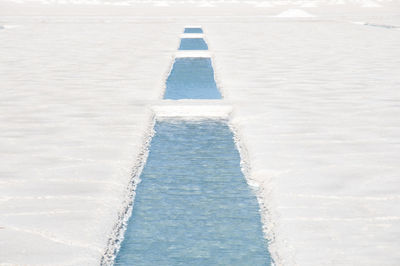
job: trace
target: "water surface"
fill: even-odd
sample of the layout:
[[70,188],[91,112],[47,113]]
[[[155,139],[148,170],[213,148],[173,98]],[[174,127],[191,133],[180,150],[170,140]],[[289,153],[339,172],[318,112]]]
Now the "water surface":
[[203,30],[200,28],[185,28],[184,31],[184,33],[203,33]]
[[231,131],[225,122],[208,120],[203,122],[160,121],[155,124],[156,133],[152,140],[148,159],[141,176],[142,181],[138,186],[133,210],[121,248],[116,260],[116,265],[266,265],[270,265],[270,259],[262,232],[258,204],[255,196],[246,183],[240,168],[240,157],[233,140]]
[[206,42],[205,42],[203,38],[182,38],[181,41],[180,45],[179,50],[208,50],[208,46]]
[[173,67],[166,83],[166,89],[164,99],[222,99],[221,95],[217,87],[214,77],[214,72],[210,58],[176,58]]

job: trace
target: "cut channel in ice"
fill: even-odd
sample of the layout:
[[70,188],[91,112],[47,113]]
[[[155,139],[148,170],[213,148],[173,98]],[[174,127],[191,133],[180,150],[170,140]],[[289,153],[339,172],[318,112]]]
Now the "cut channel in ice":
[[172,99],[176,100],[181,99],[221,99],[222,97],[217,87],[214,77],[214,72],[210,58],[176,58],[170,74],[166,83],[166,88],[164,96],[164,99]]
[[156,122],[155,129],[156,133],[152,140],[148,159],[141,175],[141,182],[137,188],[134,206],[121,247],[116,259],[116,265],[270,265],[271,261],[263,235],[257,198],[247,184],[240,168],[240,157],[233,140],[232,132],[225,121],[215,120],[190,121],[164,120]]
[[205,42],[203,38],[182,38],[180,44],[179,50],[208,50],[208,46],[206,42]]

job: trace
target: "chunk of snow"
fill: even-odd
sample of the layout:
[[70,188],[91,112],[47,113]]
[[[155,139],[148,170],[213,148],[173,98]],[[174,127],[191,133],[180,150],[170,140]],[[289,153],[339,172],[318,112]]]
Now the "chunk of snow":
[[205,51],[199,50],[180,50],[175,53],[175,57],[178,58],[190,57],[193,58],[207,58],[211,57],[211,52],[204,50]]
[[155,113],[156,117],[160,118],[165,117],[178,117],[187,119],[191,119],[199,117],[212,118],[227,118],[232,110],[232,105],[227,104],[220,100],[177,100],[179,101],[171,100],[165,100],[164,102],[153,106],[152,108]]

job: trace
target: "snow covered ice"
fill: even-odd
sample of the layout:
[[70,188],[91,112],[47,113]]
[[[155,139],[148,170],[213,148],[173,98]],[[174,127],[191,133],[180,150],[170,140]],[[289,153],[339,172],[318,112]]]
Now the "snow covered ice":
[[154,114],[186,113],[189,108],[186,101],[175,105],[161,103],[165,83],[186,25],[201,25],[207,40],[218,85],[224,97],[224,105],[219,107],[213,102],[197,103],[196,113],[204,106],[213,106],[206,112],[229,116],[239,138],[241,156],[247,165],[246,178],[252,186],[258,188],[264,225],[270,241],[269,248],[276,265],[398,265],[400,261],[400,107],[400,20],[399,1],[264,1],[225,3],[216,1],[185,3],[170,1],[159,2],[82,0],[48,1],[2,0],[0,6],[0,74],[0,265],[99,265],[111,234],[125,203],[132,172],[153,124]]
[[[162,46],[140,26],[128,23],[98,24],[83,19],[75,23],[28,21],[22,21],[23,27],[3,32],[1,36],[1,131],[0,228],[0,259],[1,263],[22,264],[97,265],[105,249],[108,238],[124,199],[124,194],[152,116],[147,104],[161,96],[162,76],[170,64],[171,54],[177,42],[173,37],[180,28],[150,24],[146,25],[147,31],[161,30],[157,38],[166,39]],[[154,80],[153,70],[160,78]]]

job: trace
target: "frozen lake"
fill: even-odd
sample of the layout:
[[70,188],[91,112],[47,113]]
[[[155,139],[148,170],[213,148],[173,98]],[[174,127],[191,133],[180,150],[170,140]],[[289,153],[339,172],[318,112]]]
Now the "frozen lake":
[[[262,221],[268,231],[268,248],[276,265],[340,265],[397,266],[400,259],[400,169],[399,165],[400,151],[400,66],[398,2],[375,1],[383,7],[370,8],[374,1],[348,1],[344,4],[310,7],[317,2],[297,2],[290,7],[271,2],[234,4],[214,2],[215,7],[192,8],[181,5],[154,8],[153,3],[138,5],[100,5],[88,0],[86,5],[74,5],[81,0],[66,1],[66,5],[40,4],[34,1],[11,2],[0,1],[0,100],[0,171],[0,264],[37,265],[98,265],[112,237],[113,228],[127,202],[127,189],[154,120],[153,106],[161,104],[167,79],[180,42],[184,25],[202,25],[213,62],[201,62],[209,77],[205,83],[215,92],[210,65],[216,73],[218,87],[223,93],[223,102],[231,106],[230,121],[244,148],[241,154],[250,167],[244,174],[253,187],[258,187]],[[185,104],[191,96],[180,96]]]

